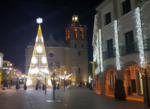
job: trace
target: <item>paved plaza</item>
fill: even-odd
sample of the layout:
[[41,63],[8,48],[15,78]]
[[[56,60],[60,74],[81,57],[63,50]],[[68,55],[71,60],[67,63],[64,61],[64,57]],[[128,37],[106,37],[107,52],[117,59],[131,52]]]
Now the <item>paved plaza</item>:
[[0,90],[0,109],[149,109],[149,108],[145,106],[143,102],[127,100],[128,101],[117,101],[112,97],[108,97],[101,95],[97,95],[94,90],[89,90],[88,88],[84,87],[82,88],[73,88],[69,90],[63,91],[63,88],[59,90],[56,90],[56,99],[62,101],[59,103],[51,103],[46,101],[48,100],[52,100],[53,96],[51,95],[53,94],[52,89],[48,89],[47,91],[47,95],[45,95],[45,91],[39,90],[37,91],[33,89],[23,90],[23,88],[17,91],[13,88],[5,90]]

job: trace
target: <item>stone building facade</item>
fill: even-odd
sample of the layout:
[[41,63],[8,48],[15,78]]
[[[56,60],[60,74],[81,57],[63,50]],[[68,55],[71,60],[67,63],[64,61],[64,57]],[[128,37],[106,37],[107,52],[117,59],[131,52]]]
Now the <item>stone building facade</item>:
[[[71,24],[65,29],[66,35],[66,41],[56,41],[52,35],[49,38],[49,40],[45,41],[45,48],[47,57],[48,65],[49,69],[53,70],[53,65],[54,65],[59,69],[63,68],[62,67],[66,70],[67,74],[68,74],[72,73],[71,82],[71,84],[75,85],[81,82],[84,83],[86,83],[88,79],[88,57],[87,38],[87,28],[86,26],[82,26],[79,22],[78,15],[73,15],[72,18],[72,24]],[[25,54],[26,59],[25,60],[25,72],[28,73],[29,67],[31,60],[33,50],[34,46],[28,45]],[[63,73],[63,72],[64,71],[60,72]]]
[[[142,76],[141,73],[136,70],[137,69],[135,65],[136,63],[140,63],[141,67],[143,66],[146,61],[146,60],[150,60],[150,55],[149,57],[150,51],[149,52],[150,45],[149,47],[150,35],[150,1],[148,0],[106,0],[103,2],[98,6],[96,8],[97,13],[96,13],[94,22],[93,39],[92,43],[93,47],[93,60],[96,64],[97,66],[95,70],[95,73],[98,78],[97,82],[100,87],[99,91],[100,91],[101,94],[110,95],[114,95],[115,84],[115,80],[117,79],[121,79],[124,83],[125,92],[127,96],[127,98],[130,98],[135,97],[135,98],[143,96],[143,99],[145,103],[147,101],[145,77]],[[121,66],[125,66],[129,70],[126,70]],[[148,84],[150,84],[149,77],[148,79]],[[150,92],[150,86],[149,88],[149,94]],[[135,100],[134,98],[132,99]]]

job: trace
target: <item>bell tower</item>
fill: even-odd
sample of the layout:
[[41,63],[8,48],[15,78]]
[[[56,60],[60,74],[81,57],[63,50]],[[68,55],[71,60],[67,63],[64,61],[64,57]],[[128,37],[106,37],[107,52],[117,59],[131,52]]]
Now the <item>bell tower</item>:
[[73,15],[72,18],[72,23],[69,25],[68,26],[65,31],[66,33],[66,38],[68,45],[70,49],[69,52],[70,50],[70,57],[69,57],[71,61],[70,62],[70,68],[72,72],[73,76],[72,74],[72,84],[76,84],[81,82],[85,83],[87,82],[88,74],[88,54],[87,50],[88,52],[87,45],[87,26],[85,25],[81,25],[79,22],[79,16],[77,15]]
[[87,48],[87,27],[86,25],[82,25],[79,23],[79,19],[78,15],[73,15],[72,18],[72,23],[67,27],[65,31],[66,33],[66,39],[68,43],[69,46],[73,48]]

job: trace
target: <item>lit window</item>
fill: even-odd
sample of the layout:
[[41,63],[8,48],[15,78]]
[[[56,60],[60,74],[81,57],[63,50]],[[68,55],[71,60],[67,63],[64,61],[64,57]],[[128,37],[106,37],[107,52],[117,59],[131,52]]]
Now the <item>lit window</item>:
[[70,38],[70,31],[68,29],[68,38]]
[[75,29],[74,31],[74,35],[77,39],[77,29]]
[[81,30],[80,33],[80,37],[83,38],[83,30]]

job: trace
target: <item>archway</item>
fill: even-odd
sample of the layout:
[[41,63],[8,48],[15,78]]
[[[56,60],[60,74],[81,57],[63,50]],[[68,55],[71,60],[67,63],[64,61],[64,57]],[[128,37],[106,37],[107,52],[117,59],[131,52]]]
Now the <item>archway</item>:
[[143,88],[142,77],[141,73],[140,73],[135,69],[137,69],[135,65],[129,65],[131,66],[127,66],[125,70],[124,68],[123,75],[124,78],[123,78],[125,90],[127,96],[130,95],[134,96],[143,95]]
[[114,95],[115,83],[116,78],[117,80],[117,74],[114,68],[109,68],[106,73],[105,84],[105,95]]

